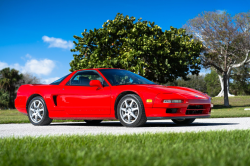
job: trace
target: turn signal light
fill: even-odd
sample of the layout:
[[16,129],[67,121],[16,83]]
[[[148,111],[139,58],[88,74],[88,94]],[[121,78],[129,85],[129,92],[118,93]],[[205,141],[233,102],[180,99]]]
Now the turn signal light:
[[152,103],[152,99],[147,99],[146,102],[148,103]]
[[180,100],[163,100],[163,103],[182,103],[184,101]]

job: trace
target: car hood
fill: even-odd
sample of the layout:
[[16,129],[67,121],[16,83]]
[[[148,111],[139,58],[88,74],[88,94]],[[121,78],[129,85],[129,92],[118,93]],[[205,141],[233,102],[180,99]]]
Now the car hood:
[[186,98],[191,99],[210,99],[210,96],[207,95],[201,92],[194,89],[183,87],[175,86],[171,86],[155,85],[146,85],[145,88],[150,91],[152,91],[158,94],[164,93],[167,94],[175,93],[180,95]]

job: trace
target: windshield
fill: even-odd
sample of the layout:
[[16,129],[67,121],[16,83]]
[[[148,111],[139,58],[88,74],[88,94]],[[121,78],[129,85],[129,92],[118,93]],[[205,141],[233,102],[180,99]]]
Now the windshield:
[[119,85],[123,85],[140,84],[155,84],[155,83],[150,81],[143,77],[132,72],[126,70],[114,69],[99,69],[99,70],[106,78],[111,84],[112,86]]
[[71,73],[67,75],[51,83],[50,85],[59,85],[65,78],[71,74]]

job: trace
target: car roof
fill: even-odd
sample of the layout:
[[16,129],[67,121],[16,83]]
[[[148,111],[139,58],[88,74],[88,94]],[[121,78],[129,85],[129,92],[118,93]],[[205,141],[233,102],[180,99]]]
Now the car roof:
[[124,70],[125,69],[115,68],[92,68],[88,69],[81,69],[76,71],[89,70],[93,70],[106,69],[114,69],[118,70],[116,69],[120,70]]

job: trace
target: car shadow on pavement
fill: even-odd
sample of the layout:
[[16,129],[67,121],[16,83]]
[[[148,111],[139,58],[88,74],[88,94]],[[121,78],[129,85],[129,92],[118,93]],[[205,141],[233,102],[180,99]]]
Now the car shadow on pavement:
[[[203,123],[195,122],[191,124],[187,125],[179,125],[172,122],[147,122],[143,127],[190,127],[207,126],[216,126],[233,125],[237,125],[240,123]],[[94,125],[85,123],[86,122],[77,122],[71,123],[73,122],[59,123],[53,123],[49,125],[54,126],[88,126],[105,127],[123,127],[121,123],[117,121],[111,122],[105,122],[105,121],[99,124]]]

